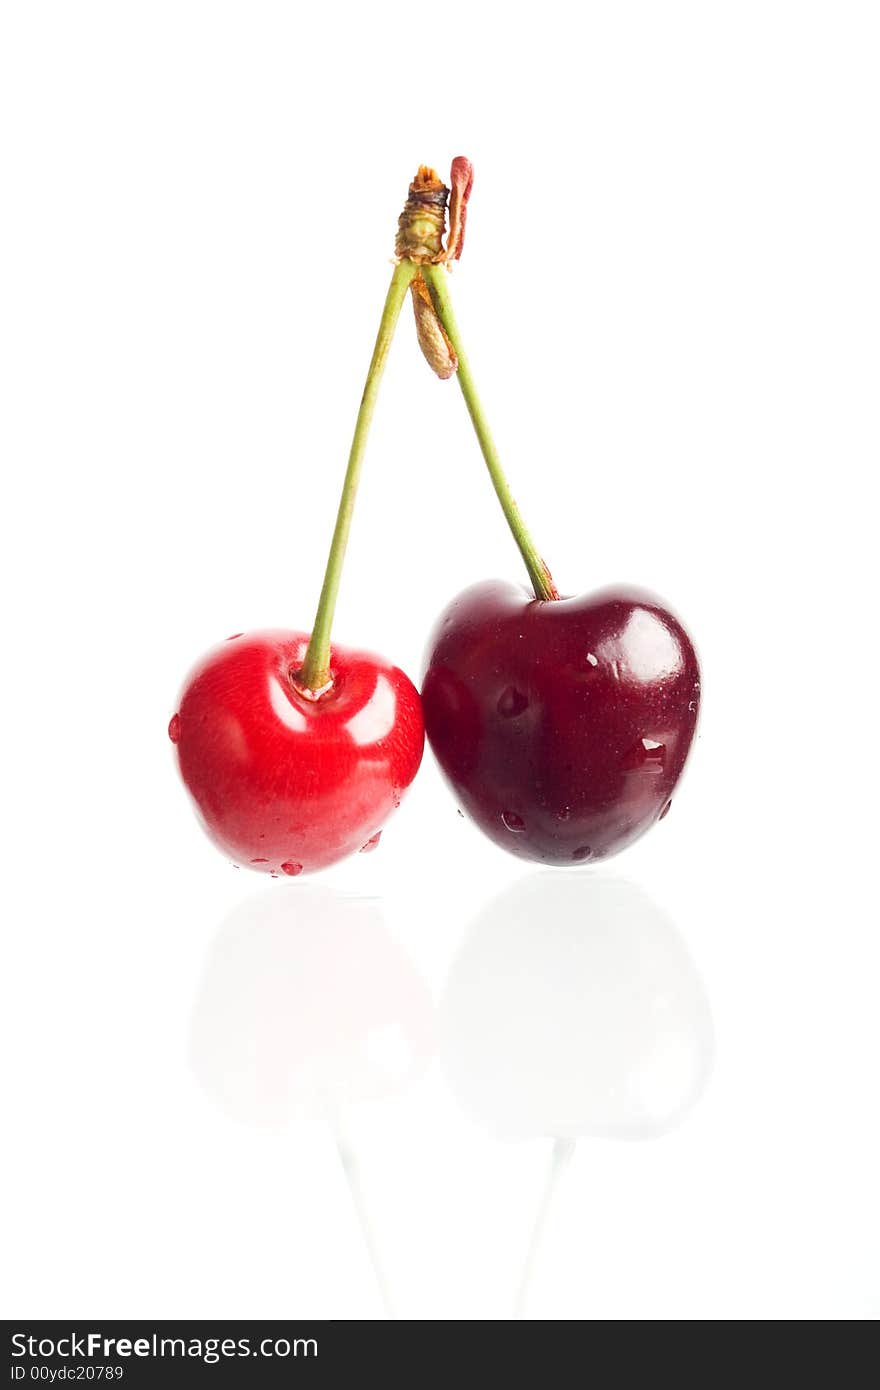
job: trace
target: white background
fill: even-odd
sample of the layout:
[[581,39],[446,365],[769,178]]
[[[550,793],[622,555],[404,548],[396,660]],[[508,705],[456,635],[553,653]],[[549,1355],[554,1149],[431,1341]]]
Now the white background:
[[[153,3],[6,3],[0,22],[4,666],[2,1023],[5,1082],[3,1312],[8,1316],[385,1316],[355,1197],[397,1316],[509,1318],[514,1312],[563,1110],[580,1139],[557,1176],[520,1311],[533,1318],[876,1318],[880,1313],[876,854],[877,715],[876,504],[880,230],[876,6],[841,3],[502,5],[341,5]],[[453,278],[458,317],[514,489],[563,591],[626,579],[657,589],[686,617],[704,659],[704,715],[690,773],[668,819],[607,867],[538,876],[461,821],[430,759],[378,851],[309,881],[271,882],[231,869],[201,835],[177,781],[165,729],[185,670],[206,646],[241,628],[310,624],[357,403],[387,281],[396,219],[415,166],[462,152],[477,166],[465,255]],[[521,573],[453,382],[440,385],[421,361],[407,313],[392,353],[370,445],[335,637],[385,652],[417,678],[428,626],[449,597],[475,578]],[[499,1106],[522,1140],[496,1138]]]

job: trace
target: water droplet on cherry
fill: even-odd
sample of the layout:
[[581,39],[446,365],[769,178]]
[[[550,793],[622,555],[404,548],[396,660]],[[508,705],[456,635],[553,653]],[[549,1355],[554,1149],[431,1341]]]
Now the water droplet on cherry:
[[522,833],[525,829],[525,823],[522,817],[515,812],[505,811],[501,815],[502,821],[506,828],[513,833]]
[[380,841],[382,832],[380,830],[373,835],[361,848],[360,853],[369,853],[376,849]]
[[576,849],[572,852],[572,859],[576,861],[583,861],[589,858],[592,854],[592,850],[590,846],[583,846]]
[[647,737],[643,737],[634,744],[625,756],[622,766],[626,770],[633,771],[638,769],[657,773],[662,772],[665,765],[666,753],[666,748],[665,744]]
[[179,713],[175,713],[170,720],[168,727],[168,735],[171,741],[176,744],[179,741],[180,735],[181,722]]
[[564,822],[570,819],[571,813],[571,808],[567,806],[557,812],[557,821]]
[[282,863],[280,867],[283,873],[289,876],[294,877],[300,875],[303,871],[303,864],[289,860]]
[[513,718],[522,713],[528,706],[528,699],[523,693],[512,686],[508,686],[502,693],[497,702],[497,712],[504,718]]
[[250,860],[250,863],[255,864],[265,864],[270,861],[266,858],[254,858]]
[[598,659],[593,653],[589,652],[586,657],[587,662],[593,667],[598,666]]

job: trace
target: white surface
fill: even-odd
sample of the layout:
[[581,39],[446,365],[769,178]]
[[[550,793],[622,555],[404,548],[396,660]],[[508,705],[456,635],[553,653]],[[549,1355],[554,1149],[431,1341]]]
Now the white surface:
[[[4,524],[4,972],[3,1312],[10,1316],[383,1316],[380,1279],[398,1316],[508,1318],[531,1260],[523,1311],[533,1318],[877,1317],[880,1313],[876,847],[876,541],[878,265],[876,8],[868,4],[445,6],[435,25],[393,7],[177,3],[4,5],[0,22]],[[385,287],[396,216],[415,166],[461,153],[477,165],[465,255],[454,280],[459,318],[516,495],[564,590],[626,578],[665,593],[696,633],[705,666],[704,722],[688,779],[663,825],[615,864],[551,881],[563,925],[545,935],[514,921],[508,950],[499,911],[517,883],[537,903],[545,885],[459,820],[430,760],[379,850],[309,883],[266,882],[231,870],[202,838],[174,776],[165,728],[185,668],[212,641],[245,627],[310,624],[354,415]],[[404,319],[377,414],[336,628],[337,639],[384,650],[417,676],[427,626],[452,593],[477,577],[520,572],[454,386],[431,379]],[[554,1035],[550,989],[528,994],[528,971],[569,982],[571,945],[590,985]],[[554,1189],[534,1246],[558,1114],[578,1144],[557,1147]],[[499,1108],[523,1141],[498,1141],[485,1126]],[[629,905],[618,937],[607,929],[608,898]]]

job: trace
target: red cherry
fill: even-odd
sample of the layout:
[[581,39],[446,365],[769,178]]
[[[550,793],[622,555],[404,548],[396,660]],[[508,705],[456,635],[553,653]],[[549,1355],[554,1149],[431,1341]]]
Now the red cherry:
[[376,835],[417,773],[423,750],[423,723],[418,693],[405,674],[376,655],[333,647],[331,655],[332,688],[317,697],[298,688],[294,678],[303,663],[309,639],[306,634],[274,630],[237,635],[208,652],[189,674],[167,732],[175,745],[180,771],[206,832],[233,861],[263,872],[293,877],[323,868],[364,847]]
[[614,587],[586,596],[539,602],[515,585],[492,580],[466,589],[447,607],[432,635],[423,687],[423,706],[428,740],[460,804],[495,843],[521,857],[552,864],[590,863],[623,849],[664,816],[685,764],[697,721],[701,678],[696,653],[684,628],[655,595],[634,588]]

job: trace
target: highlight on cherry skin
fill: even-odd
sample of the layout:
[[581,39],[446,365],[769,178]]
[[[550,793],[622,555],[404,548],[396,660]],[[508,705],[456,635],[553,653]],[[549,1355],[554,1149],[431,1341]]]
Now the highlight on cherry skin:
[[234,635],[208,652],[188,674],[168,729],[182,778],[203,828],[219,849],[237,865],[276,876],[292,877],[322,869],[358,851],[374,849],[383,827],[418,772],[425,740],[419,693],[403,672],[375,654],[333,646],[330,655],[331,687],[317,695],[296,684],[309,642],[309,635],[278,629]]
[[494,842],[515,855],[549,865],[590,864],[626,848],[666,815],[685,766],[697,724],[700,696],[700,670],[694,646],[681,623],[656,595],[630,586],[615,586],[582,597],[539,600],[515,584],[489,580],[465,590],[446,608],[430,637],[422,693],[427,739],[461,807]]

